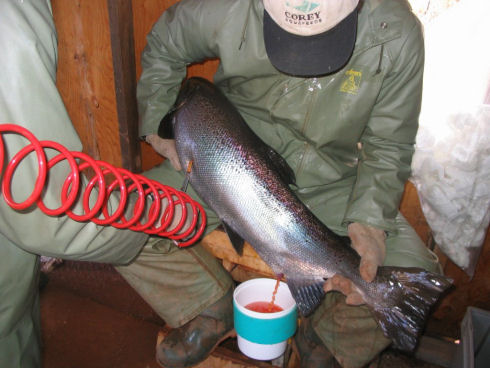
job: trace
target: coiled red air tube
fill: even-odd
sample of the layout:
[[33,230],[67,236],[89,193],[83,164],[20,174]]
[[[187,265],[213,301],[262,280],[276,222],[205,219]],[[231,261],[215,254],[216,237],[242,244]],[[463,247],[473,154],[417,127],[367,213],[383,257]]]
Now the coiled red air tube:
[[[16,124],[0,124],[0,173],[2,173],[5,156],[3,133],[16,133],[26,138],[30,143],[14,155],[3,172],[2,191],[6,203],[15,210],[24,210],[35,204],[49,217],[64,214],[77,221],[91,221],[99,225],[110,225],[117,228],[143,232],[173,239],[181,247],[191,245],[203,234],[206,223],[205,211],[200,204],[181,191],[121,168],[116,168],[105,162],[94,160],[84,153],[69,151],[60,144],[50,141],[40,141],[28,130]],[[38,175],[32,192],[28,198],[22,202],[17,202],[12,198],[11,183],[16,169],[22,160],[32,152],[36,153],[38,164]],[[41,198],[50,169],[62,160],[67,160],[71,169],[61,189],[61,207],[54,209],[47,208]],[[119,205],[110,215],[107,207],[109,195],[118,188],[120,194]],[[137,195],[132,212],[132,218],[126,219],[124,214],[127,210],[130,193]],[[95,174],[82,188],[80,173],[90,167]],[[78,198],[82,200],[84,214],[76,214],[72,212],[72,207]],[[172,225],[176,206],[180,206],[181,218],[177,225]],[[45,148],[59,151],[58,155],[47,161],[45,153]],[[97,199],[90,209],[90,199],[94,187],[98,187]],[[106,177],[110,177],[111,181],[106,184]],[[187,219],[192,219],[189,226]]]

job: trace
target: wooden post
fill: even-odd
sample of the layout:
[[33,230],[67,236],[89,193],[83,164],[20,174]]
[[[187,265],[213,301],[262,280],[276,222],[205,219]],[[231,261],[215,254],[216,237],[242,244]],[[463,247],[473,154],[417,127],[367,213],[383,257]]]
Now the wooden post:
[[122,166],[127,169],[133,172],[141,172],[141,149],[138,137],[138,118],[136,96],[136,75],[134,45],[132,8],[131,0],[107,0],[111,41],[114,76],[120,140]]

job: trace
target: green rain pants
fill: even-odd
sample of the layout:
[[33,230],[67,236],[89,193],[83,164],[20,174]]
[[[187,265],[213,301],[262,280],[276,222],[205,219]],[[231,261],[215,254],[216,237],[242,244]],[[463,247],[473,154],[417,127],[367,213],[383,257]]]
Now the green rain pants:
[[41,367],[40,348],[40,319],[38,286],[39,274],[39,257],[21,249],[0,234],[0,261],[1,268],[0,283],[0,313],[2,317],[0,321],[0,367],[25,368]]
[[[195,317],[208,307],[225,295],[234,282],[218,260],[208,252],[199,244],[184,248],[178,248],[171,240],[157,237],[150,237],[140,254],[130,265],[116,267],[117,270],[167,324],[172,327],[179,327]],[[183,183],[183,175],[171,168],[168,160],[161,165],[166,169],[158,167],[144,173],[144,176],[175,188],[180,188]],[[207,232],[211,231],[219,225],[219,221],[216,216],[209,208],[205,206],[207,218]],[[199,198],[190,185],[186,193],[195,199]]]
[[[199,245],[184,249],[180,249],[167,239],[151,238],[137,259],[130,265],[116,267],[121,274],[171,327],[178,327],[189,321],[225,294],[232,283],[231,277],[218,261]],[[367,307],[363,306],[350,306],[345,303],[345,297],[337,292],[330,292],[312,317],[315,331],[343,367],[362,367],[388,346],[390,342],[383,334]],[[386,243],[386,254],[385,265],[412,267],[417,266],[433,272],[441,272],[437,258],[423,243],[400,213],[396,220],[398,227],[398,234],[388,236]],[[182,186],[183,174],[171,170],[169,162],[164,162],[167,169],[161,170],[157,167],[144,175],[176,188]],[[205,207],[208,218],[209,229],[214,229],[219,223],[215,215],[209,208]],[[199,198],[190,186],[188,193],[194,198]]]

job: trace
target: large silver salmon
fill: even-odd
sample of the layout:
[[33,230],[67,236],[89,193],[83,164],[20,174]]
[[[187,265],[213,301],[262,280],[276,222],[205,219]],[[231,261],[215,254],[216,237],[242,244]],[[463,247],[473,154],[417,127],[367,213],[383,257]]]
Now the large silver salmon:
[[387,337],[392,339],[395,347],[409,351],[414,349],[430,309],[443,291],[452,284],[445,277],[416,268],[379,267],[375,280],[369,284],[361,278],[359,271],[360,257],[351,247],[349,239],[335,234],[314,216],[289,187],[294,181],[294,174],[283,158],[257,136],[247,125],[237,110],[213,84],[201,78],[192,78],[184,82],[173,109],[162,121],[159,128],[159,135],[168,139],[171,131],[176,141],[176,147],[183,169],[192,161],[190,183],[199,195],[220,218],[233,244],[238,248],[246,240],[276,274],[283,274],[302,315],[307,316],[321,303],[324,293],[322,286],[327,278],[339,274],[351,280],[360,292]]

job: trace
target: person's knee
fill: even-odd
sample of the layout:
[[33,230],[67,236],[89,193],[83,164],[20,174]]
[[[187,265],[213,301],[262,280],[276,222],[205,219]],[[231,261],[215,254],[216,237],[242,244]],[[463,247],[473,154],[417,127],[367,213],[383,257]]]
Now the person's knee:
[[345,298],[342,294],[335,292],[329,292],[326,296],[324,301],[317,311],[313,314],[312,326],[315,332],[335,358],[342,366],[357,367],[361,367],[366,365],[390,344],[390,340],[386,338],[376,322],[367,306],[350,306],[345,303]]
[[389,234],[386,240],[386,256],[384,265],[404,267],[419,267],[432,272],[441,272],[441,267],[437,256],[425,245],[416,232],[400,213],[396,218],[396,222],[398,230],[396,234]]

